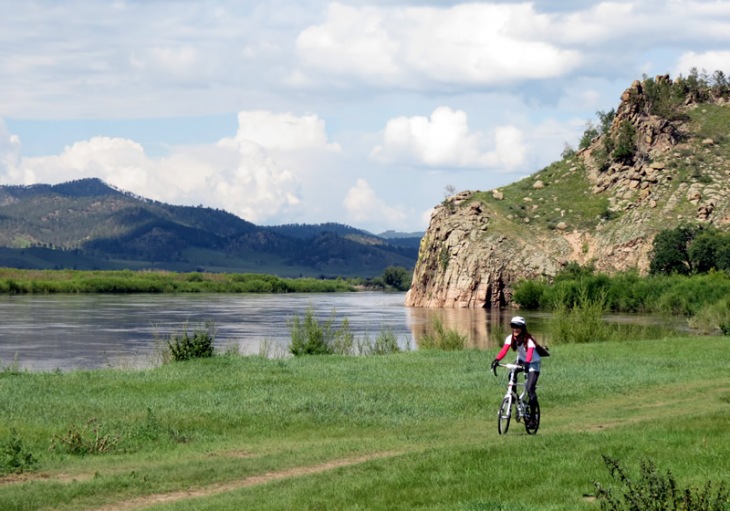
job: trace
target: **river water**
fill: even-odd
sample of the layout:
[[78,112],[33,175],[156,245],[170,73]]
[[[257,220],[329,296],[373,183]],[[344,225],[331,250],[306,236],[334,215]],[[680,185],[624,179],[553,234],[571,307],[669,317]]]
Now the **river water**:
[[[160,355],[171,335],[204,327],[206,321],[213,321],[217,330],[215,345],[217,351],[233,350],[245,354],[264,354],[268,356],[286,356],[290,339],[290,322],[295,316],[302,318],[310,308],[317,319],[323,322],[333,315],[337,327],[346,319],[355,338],[374,340],[382,329],[387,328],[397,336],[399,344],[403,349],[417,349],[419,340],[431,332],[434,318],[440,318],[445,328],[457,330],[467,336],[470,347],[488,349],[496,347],[508,332],[512,310],[494,311],[482,309],[419,309],[404,307],[405,293],[359,292],[355,293],[289,294],[230,294],[36,295],[0,296],[0,369],[11,367],[33,371],[89,369],[111,366],[125,368],[147,367],[161,363]],[[549,314],[525,312],[531,331],[540,339]],[[612,320],[637,322],[637,318],[619,317]]]
[[[356,338],[368,337],[372,341],[385,326],[396,335],[403,349],[416,349],[419,338],[429,330],[434,315],[438,315],[447,328],[456,328],[468,335],[471,345],[481,347],[488,347],[488,312],[484,310],[436,310],[408,308],[404,306],[405,293],[358,292],[353,293],[297,294],[223,294],[41,295],[0,296],[0,367],[16,366],[21,369],[36,371],[87,369],[103,367],[144,367],[157,363],[161,349],[172,334],[203,327],[206,321],[213,321],[216,327],[216,350],[223,351],[230,349],[246,354],[265,353],[270,356],[284,356],[290,341],[290,322],[296,316],[303,317],[309,308],[320,321],[326,321],[333,313],[338,327],[345,318]],[[492,321],[500,322],[503,315],[491,316]]]

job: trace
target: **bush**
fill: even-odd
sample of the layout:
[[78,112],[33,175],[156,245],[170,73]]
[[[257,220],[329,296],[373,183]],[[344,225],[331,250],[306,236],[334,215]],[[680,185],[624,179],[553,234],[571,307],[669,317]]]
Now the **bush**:
[[714,493],[712,484],[709,480],[702,489],[687,488],[683,490],[677,487],[677,483],[670,471],[664,475],[659,473],[654,463],[649,460],[642,462],[639,476],[634,478],[627,474],[616,459],[603,455],[603,460],[612,478],[621,485],[618,489],[607,488],[596,481],[596,496],[602,511],[726,511],[730,503],[728,492],[722,482]]
[[627,121],[623,121],[619,126],[615,146],[612,153],[612,157],[617,161],[621,161],[625,163],[629,163],[634,160],[634,155],[637,149],[636,140],[636,131],[633,125]]
[[446,329],[443,324],[442,320],[438,317],[434,317],[432,323],[432,331],[424,336],[419,343],[419,346],[424,349],[434,349],[450,351],[464,350],[467,344],[467,337],[454,329]]
[[199,328],[194,331],[191,337],[188,333],[186,324],[182,334],[173,335],[168,342],[168,348],[174,361],[183,361],[196,358],[205,358],[212,357],[214,353],[214,343],[216,332],[215,324],[211,321],[206,321],[204,328]]
[[14,473],[17,474],[30,470],[36,466],[38,462],[31,452],[27,450],[22,441],[18,436],[16,430],[11,430],[9,438],[5,441],[0,442],[0,474]]
[[104,426],[95,419],[90,419],[83,427],[71,426],[65,434],[54,436],[52,440],[51,451],[60,451],[75,455],[100,454],[104,454],[113,451],[116,447],[120,439],[120,435],[114,435],[104,432]]
[[315,318],[313,309],[309,308],[306,312],[303,319],[296,315],[290,323],[291,341],[289,349],[294,356],[333,354],[348,354],[352,352],[354,344],[354,337],[349,328],[349,323],[346,318],[339,329],[334,326],[335,318],[335,310],[332,311],[330,318],[321,323]]
[[694,316],[689,319],[689,326],[705,334],[714,334],[719,329],[722,334],[726,336],[730,335],[730,304],[726,298],[717,302],[703,306]]
[[514,292],[512,296],[512,301],[519,305],[521,308],[529,310],[536,310],[544,308],[544,296],[546,292],[546,285],[543,281],[533,280],[527,280],[516,283]]
[[381,278],[385,285],[400,291],[406,291],[411,287],[412,274],[402,267],[389,266],[385,269]]
[[565,296],[556,300],[553,307],[554,311],[548,323],[548,329],[550,337],[554,342],[569,343],[582,343],[607,340],[611,337],[610,328],[603,318],[606,308],[604,295],[593,296],[588,293],[587,288],[583,287],[579,292],[575,303],[571,302],[572,298]]
[[380,331],[374,342],[371,352],[371,354],[378,355],[384,355],[400,352],[397,336],[388,326],[384,326]]

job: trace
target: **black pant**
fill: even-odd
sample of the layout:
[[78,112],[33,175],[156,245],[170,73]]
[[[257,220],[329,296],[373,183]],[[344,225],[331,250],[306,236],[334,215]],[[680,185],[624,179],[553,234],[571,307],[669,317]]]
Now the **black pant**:
[[536,386],[540,373],[539,371],[529,371],[527,374],[527,378],[525,386],[526,391],[529,398],[530,414],[533,417],[538,401],[536,390]]

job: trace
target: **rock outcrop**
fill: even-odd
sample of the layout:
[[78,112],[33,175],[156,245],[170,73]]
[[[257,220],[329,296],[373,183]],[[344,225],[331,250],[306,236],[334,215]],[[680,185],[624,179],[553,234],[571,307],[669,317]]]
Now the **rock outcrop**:
[[[653,238],[659,231],[688,222],[702,222],[724,229],[730,225],[730,144],[700,135],[698,124],[705,114],[715,119],[730,118],[730,107],[724,99],[698,104],[688,100],[684,112],[699,109],[696,116],[685,115],[670,119],[649,113],[644,82],[635,81],[623,94],[609,133],[595,139],[589,147],[521,181],[500,189],[486,192],[465,191],[448,198],[434,210],[429,226],[422,240],[411,288],[406,297],[406,305],[417,307],[478,307],[495,308],[510,304],[515,282],[528,279],[551,278],[568,263],[593,264],[597,270],[609,273],[635,268],[641,273],[648,272]],[[612,159],[606,152],[606,137],[619,142],[622,130],[631,134],[631,153]],[[669,77],[657,77],[653,83],[661,83]]]

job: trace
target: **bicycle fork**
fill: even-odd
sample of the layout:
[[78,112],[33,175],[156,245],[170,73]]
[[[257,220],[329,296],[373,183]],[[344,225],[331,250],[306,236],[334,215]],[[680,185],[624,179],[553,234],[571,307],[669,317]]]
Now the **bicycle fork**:
[[529,412],[528,405],[525,401],[526,389],[523,389],[522,393],[518,395],[515,388],[520,384],[516,381],[511,380],[509,383],[508,390],[503,399],[509,399],[509,407],[507,407],[507,416],[503,416],[503,418],[511,417],[512,405],[515,405],[516,415],[515,419],[520,423],[524,417],[525,420],[529,420]]

